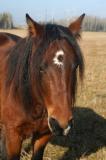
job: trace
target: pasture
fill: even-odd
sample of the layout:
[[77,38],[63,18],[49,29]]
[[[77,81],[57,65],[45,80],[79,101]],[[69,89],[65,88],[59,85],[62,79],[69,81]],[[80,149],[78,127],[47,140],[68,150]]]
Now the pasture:
[[[79,82],[79,85],[76,104],[76,105],[74,113],[75,115],[75,120],[74,129],[72,133],[72,134],[67,137],[54,137],[51,142],[47,145],[45,153],[45,157],[44,160],[106,160],[106,33],[97,32],[85,32],[83,33],[82,34],[82,38],[79,42],[84,55],[85,63],[85,76],[84,81],[82,87]],[[22,36],[23,38],[26,34],[26,30],[0,30],[0,31],[5,32],[7,32]],[[22,155],[22,160],[28,160],[31,154],[27,154],[23,152]]]

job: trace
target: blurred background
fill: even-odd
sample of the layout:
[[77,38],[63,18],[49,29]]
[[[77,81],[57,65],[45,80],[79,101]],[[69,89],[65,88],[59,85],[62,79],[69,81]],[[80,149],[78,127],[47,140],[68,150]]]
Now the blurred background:
[[5,0],[0,0],[0,28],[8,29],[9,28],[20,27],[24,27],[25,25],[25,14],[28,13],[36,20],[42,22],[46,22],[48,21],[54,23],[52,22],[57,22],[66,25],[68,25],[72,19],[82,14],[82,13],[86,13],[86,16],[84,24],[84,30],[87,31],[106,31],[106,1],[104,0],[91,0],[87,1],[81,0],[77,1],[77,0],[72,1],[68,0],[56,0],[52,1],[48,0],[42,1],[43,0],[36,1],[38,0],[32,0],[28,1],[24,0],[20,1],[21,0],[9,0],[11,1]]

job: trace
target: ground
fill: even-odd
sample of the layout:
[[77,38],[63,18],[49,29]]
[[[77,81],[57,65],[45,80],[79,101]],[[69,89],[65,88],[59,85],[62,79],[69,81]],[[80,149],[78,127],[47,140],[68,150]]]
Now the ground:
[[[79,42],[80,45],[84,56],[85,62],[85,74],[84,81],[82,87],[78,87],[77,101],[74,113],[75,120],[74,129],[72,133],[67,137],[54,137],[51,142],[47,145],[44,156],[44,160],[106,160],[106,33],[96,32],[98,33],[92,32],[85,32],[83,33],[82,34],[82,38]],[[26,35],[26,30],[6,30],[6,32],[9,32],[22,36],[22,37]],[[30,154],[23,153],[22,156],[22,160],[28,160],[30,156]],[[81,86],[80,84],[79,82],[79,86]],[[0,30],[3,31],[5,30]]]

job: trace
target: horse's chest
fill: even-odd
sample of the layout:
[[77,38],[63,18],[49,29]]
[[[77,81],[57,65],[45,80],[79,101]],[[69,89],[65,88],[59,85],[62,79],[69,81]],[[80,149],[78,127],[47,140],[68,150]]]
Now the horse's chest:
[[17,127],[18,131],[20,134],[21,135],[26,138],[27,137],[31,136],[33,132],[37,132],[38,131],[41,124],[41,121],[28,121],[30,122],[27,121],[25,122],[23,122]]
[[41,120],[43,119],[39,120],[37,120],[33,121],[35,120],[23,122],[18,128],[18,130],[23,137],[26,138],[30,136],[34,133],[38,132],[41,133],[46,131],[47,129],[48,131],[48,125],[46,117],[45,119]]

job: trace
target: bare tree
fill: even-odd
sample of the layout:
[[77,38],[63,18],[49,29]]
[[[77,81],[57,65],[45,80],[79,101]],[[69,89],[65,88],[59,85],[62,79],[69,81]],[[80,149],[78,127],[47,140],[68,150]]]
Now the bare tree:
[[9,13],[3,13],[1,14],[0,15],[0,28],[6,29],[10,29],[13,28],[13,24],[12,15]]
[[[100,18],[92,16],[86,16],[84,20],[83,27],[81,28],[85,31],[93,31],[97,32],[101,31],[106,32],[106,18]],[[68,26],[70,22],[74,19],[76,19],[76,16],[75,18],[69,19],[70,18],[63,19],[57,20],[59,21],[54,20],[54,22],[65,25],[66,26]]]

